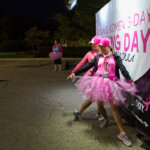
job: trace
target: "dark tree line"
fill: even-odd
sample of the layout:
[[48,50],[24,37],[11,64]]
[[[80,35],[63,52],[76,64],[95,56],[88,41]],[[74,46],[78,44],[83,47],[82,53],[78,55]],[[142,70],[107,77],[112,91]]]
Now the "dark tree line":
[[47,45],[53,42],[55,38],[56,39],[60,41],[62,43],[66,43],[79,44],[86,45],[92,36],[94,36],[95,32],[95,13],[109,1],[107,0],[79,0],[77,5],[74,9],[73,11],[68,11],[65,7],[67,0],[64,0],[64,5],[63,9],[64,9],[63,13],[56,14],[52,17],[46,23],[32,16],[31,16],[24,14],[22,15],[14,14],[9,17],[7,17],[2,13],[0,11],[0,52],[5,51],[27,51],[33,49],[33,48],[38,49],[40,45]]

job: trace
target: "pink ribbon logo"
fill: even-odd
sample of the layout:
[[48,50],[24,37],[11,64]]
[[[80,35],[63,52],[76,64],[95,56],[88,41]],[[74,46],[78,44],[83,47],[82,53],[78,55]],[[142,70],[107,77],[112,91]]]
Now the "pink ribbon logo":
[[148,108],[150,104],[150,96],[148,97],[147,97],[146,101],[142,101],[146,106],[145,112],[146,111],[148,111]]

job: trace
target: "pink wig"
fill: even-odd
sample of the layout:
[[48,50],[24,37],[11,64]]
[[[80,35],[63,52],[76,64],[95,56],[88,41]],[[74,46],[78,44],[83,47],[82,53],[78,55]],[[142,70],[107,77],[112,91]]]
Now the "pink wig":
[[100,45],[103,46],[110,46],[111,44],[110,40],[107,38],[102,38]]
[[95,35],[89,43],[90,44],[95,44],[100,45],[101,41],[102,38],[100,36],[96,35],[96,37]]

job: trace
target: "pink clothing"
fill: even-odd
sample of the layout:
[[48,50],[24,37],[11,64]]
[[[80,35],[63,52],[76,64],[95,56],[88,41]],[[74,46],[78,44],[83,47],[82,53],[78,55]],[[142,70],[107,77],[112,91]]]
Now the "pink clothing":
[[[63,52],[63,50],[60,44],[56,46],[60,47],[59,48],[59,52]],[[53,45],[52,50],[53,53],[54,51],[54,47],[57,45]]]
[[50,52],[49,55],[49,57],[53,60],[61,59],[62,57],[62,52],[56,52],[58,53]]
[[[92,50],[88,52],[80,62],[75,68],[72,72],[72,73],[79,69],[83,66],[89,62],[93,59],[94,59],[94,56],[98,54],[95,50]],[[88,76],[92,76],[91,75],[93,68],[92,68],[88,70],[87,73]]]
[[[126,97],[126,92],[130,93],[130,94],[134,95],[136,91],[135,87],[134,87],[130,84],[124,81],[118,80],[114,80],[113,78],[109,78],[109,76],[116,76],[115,75],[115,61],[113,55],[111,54],[109,58],[105,59],[103,55],[100,58],[98,62],[98,68],[96,72],[93,76],[94,77],[85,76],[76,82],[76,85],[78,88],[83,94],[85,98],[91,98],[92,102],[99,101],[106,104],[111,104],[118,105],[121,103],[125,103]],[[99,75],[105,75],[103,74],[108,75],[108,77],[102,77]]]
[[62,50],[63,52],[61,45],[60,44],[58,45],[53,45],[52,50],[53,51],[49,53],[49,57],[54,60],[59,59],[63,58],[62,57]]
[[[94,75],[95,77],[95,74],[109,74],[107,75],[111,76],[109,75],[113,76],[111,75],[115,76],[115,61],[112,54],[111,54],[109,58],[107,58],[106,62],[107,60],[106,65],[104,63],[105,57],[102,55],[99,60],[98,63],[98,69]],[[105,71],[106,68],[108,71],[107,73]]]

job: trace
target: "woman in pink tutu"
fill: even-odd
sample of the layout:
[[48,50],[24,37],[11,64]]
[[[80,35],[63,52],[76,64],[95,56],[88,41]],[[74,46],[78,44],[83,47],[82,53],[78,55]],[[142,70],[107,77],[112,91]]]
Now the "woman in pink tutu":
[[[106,111],[104,108],[103,104],[110,104],[110,105],[112,109],[113,116],[116,122],[120,132],[118,135],[118,138],[123,141],[124,145],[130,146],[132,145],[130,140],[128,138],[123,128],[122,122],[120,114],[118,110],[118,105],[121,104],[125,104],[126,96],[127,92],[133,95],[135,94],[137,90],[136,89],[132,80],[128,72],[122,62],[121,58],[118,56],[112,53],[110,44],[110,40],[108,38],[104,38],[101,40],[101,44],[102,54],[95,56],[93,60],[78,70],[74,72],[70,78],[74,78],[77,75],[89,69],[94,66],[94,68],[92,72],[91,77],[85,76],[79,80],[77,81],[76,85],[81,92],[82,92],[85,97],[87,97],[91,98],[92,102],[99,101],[101,104],[100,112],[104,118],[103,122],[100,125],[101,128],[106,127],[109,123],[109,122]],[[119,69],[125,78],[126,80],[127,81],[122,81],[118,78],[120,78],[119,73]]]
[[57,63],[59,66],[59,71],[61,71],[61,67],[62,61],[61,63],[62,54],[62,50],[63,52],[61,45],[57,42],[59,41],[55,40],[55,45],[53,45],[52,50],[53,51],[49,53],[49,57],[54,60],[54,71],[58,70],[57,69]]
[[[101,37],[96,35],[96,36],[93,37],[89,43],[90,45],[91,43],[92,49],[92,50],[88,52],[80,62],[75,68],[72,72],[70,76],[67,79],[71,77],[71,76],[75,71],[79,69],[83,66],[85,65],[93,59],[97,54],[101,54],[101,46],[100,48]],[[78,110],[74,110],[74,116],[75,120],[79,120],[81,115],[85,109],[89,107],[92,103],[91,99],[89,98],[87,99],[86,99],[80,108],[78,112]],[[100,106],[99,102],[97,102],[97,107],[98,107],[97,111],[98,113],[96,115],[99,121],[100,120],[101,122],[102,118],[102,117],[100,113],[100,109],[101,105]],[[88,70],[84,76],[91,76],[91,75],[93,68],[92,68]]]

